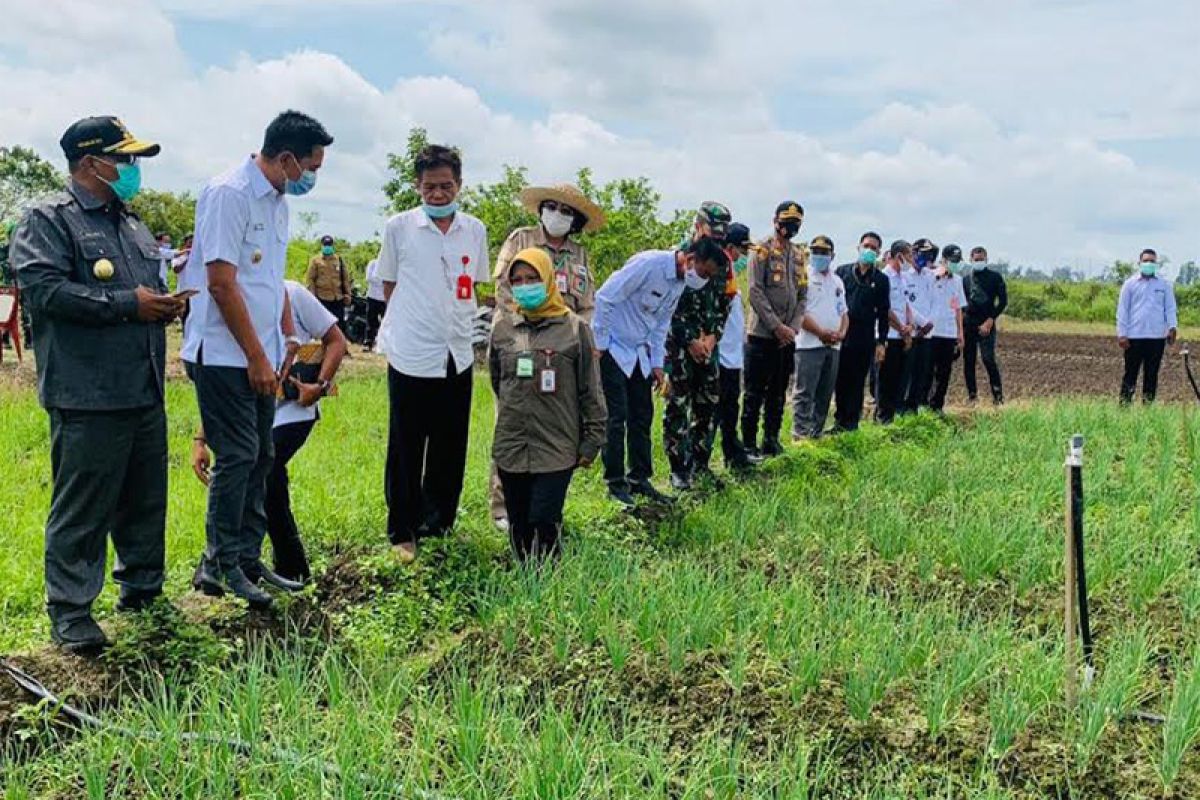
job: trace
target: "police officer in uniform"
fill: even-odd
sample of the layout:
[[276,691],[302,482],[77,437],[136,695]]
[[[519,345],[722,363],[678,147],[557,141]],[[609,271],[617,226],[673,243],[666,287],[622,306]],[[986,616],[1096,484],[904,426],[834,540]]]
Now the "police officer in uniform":
[[[797,202],[785,201],[778,205],[774,218],[774,234],[758,243],[751,251],[749,287],[750,313],[745,363],[745,394],[742,422],[743,442],[749,452],[769,456],[782,454],[779,438],[787,389],[793,373],[795,341],[802,320],[809,254],[806,244],[792,242],[802,225],[803,209]],[[760,414],[763,422],[762,447],[757,446]]]
[[119,610],[141,610],[161,594],[164,577],[164,540],[167,488],[167,441],[164,402],[165,325],[182,313],[182,301],[169,295],[161,279],[159,246],[148,229],[127,207],[140,188],[140,159],[157,156],[161,146],[137,138],[114,116],[84,118],[71,125],[59,140],[70,170],[68,190],[31,210],[14,233],[10,259],[33,321],[40,401],[50,417],[52,498],[46,529],[45,578],[52,640],[70,652],[94,652],[106,644],[105,635],[91,615],[91,607],[103,586],[108,535],[117,554],[113,577],[120,586]]
[[[676,490],[689,490],[695,478],[699,477],[719,486],[709,467],[720,392],[718,342],[722,338],[731,302],[726,290],[731,265],[717,272],[701,289],[685,289],[674,312],[666,342],[666,373],[670,379],[670,391],[665,404],[663,429],[664,445],[671,467],[671,485]],[[698,238],[709,238],[724,245],[732,217],[726,206],[707,200],[698,210],[692,230],[681,245],[685,249]]]

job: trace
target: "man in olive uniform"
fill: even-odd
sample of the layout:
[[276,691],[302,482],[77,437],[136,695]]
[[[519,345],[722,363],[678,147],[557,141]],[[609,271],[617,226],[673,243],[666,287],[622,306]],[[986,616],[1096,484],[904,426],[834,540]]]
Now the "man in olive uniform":
[[[794,370],[795,341],[803,317],[809,255],[806,245],[792,243],[803,222],[803,208],[793,201],[785,201],[777,206],[774,218],[774,234],[752,248],[748,270],[750,311],[745,357],[745,399],[742,417],[743,443],[749,451],[767,457],[782,454],[782,448],[779,439],[787,390]],[[760,414],[763,422],[762,448],[757,448]]]
[[45,536],[45,578],[52,639],[69,652],[90,652],[105,646],[105,635],[91,616],[91,605],[103,587],[107,539],[110,534],[117,556],[113,576],[120,587],[119,610],[140,610],[161,594],[164,577],[164,539],[167,487],[167,445],[164,401],[165,325],[180,314],[183,302],[167,294],[160,276],[160,251],[150,231],[126,207],[140,188],[140,159],[158,155],[159,145],[136,139],[116,117],[89,117],[72,124],[59,141],[69,165],[70,183],[65,192],[32,209],[15,231],[10,257],[33,321],[40,401],[49,414],[53,492]]
[[[670,463],[672,487],[680,491],[689,489],[695,477],[712,478],[709,465],[713,440],[712,432],[720,395],[717,344],[722,336],[729,311],[730,299],[725,292],[729,277],[726,269],[713,276],[701,289],[685,289],[674,312],[666,342],[665,372],[670,378],[670,392],[666,401],[663,426],[664,446]],[[693,227],[683,244],[683,250],[698,238],[709,238],[723,244],[732,220],[727,206],[709,201],[702,204],[697,213]]]
[[334,238],[330,235],[324,235],[321,240],[321,253],[311,257],[306,275],[306,287],[334,317],[340,330],[345,333],[346,310],[352,303],[353,282],[345,265],[344,259],[336,251]]

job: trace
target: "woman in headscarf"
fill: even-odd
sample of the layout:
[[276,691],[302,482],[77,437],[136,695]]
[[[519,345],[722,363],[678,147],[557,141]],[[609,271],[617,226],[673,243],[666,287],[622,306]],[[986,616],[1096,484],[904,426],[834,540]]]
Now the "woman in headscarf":
[[497,399],[497,421],[492,453],[504,491],[509,533],[515,555],[522,561],[558,552],[564,502],[574,469],[591,465],[599,453],[605,436],[606,410],[591,330],[567,305],[555,281],[555,266],[546,250],[532,246],[513,256],[505,276],[511,287],[512,300],[508,312],[500,316],[493,329],[489,356],[491,380]]
[[[519,199],[524,208],[538,219],[538,224],[514,229],[502,246],[497,257],[495,273],[496,291],[495,320],[511,312],[513,298],[509,281],[509,268],[516,254],[527,248],[540,248],[548,255],[553,266],[553,282],[567,307],[590,325],[594,310],[596,283],[590,267],[588,251],[576,238],[579,234],[594,232],[605,224],[604,211],[572,184],[561,184],[553,186],[530,186],[520,192]],[[504,494],[496,472],[493,467],[490,500],[492,517],[499,528],[504,529],[506,521]]]

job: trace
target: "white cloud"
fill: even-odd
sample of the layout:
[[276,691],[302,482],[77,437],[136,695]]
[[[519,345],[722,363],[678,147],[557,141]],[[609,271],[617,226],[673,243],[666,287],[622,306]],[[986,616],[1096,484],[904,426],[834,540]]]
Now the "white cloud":
[[[807,207],[805,234],[829,233],[847,254],[861,230],[877,228],[886,236],[989,243],[994,254],[1048,266],[1127,258],[1148,243],[1182,261],[1197,255],[1190,231],[1200,207],[1200,181],[1182,165],[1147,168],[1101,142],[1107,138],[1173,136],[1200,119],[1198,83],[1174,78],[1157,93],[1134,84],[1175,69],[1177,56],[1162,49],[1152,58],[1113,59],[1114,44],[1155,34],[1140,11],[1116,14],[1108,2],[1045,5],[1028,0],[969,4],[915,0],[906,9],[821,0],[794,10],[750,0],[733,9],[715,0],[693,0],[671,7],[621,0],[601,4],[576,0],[455,3],[454,26],[431,27],[430,49],[460,76],[406,76],[385,87],[369,81],[342,57],[314,50],[195,68],[182,55],[175,29],[193,16],[228,17],[302,8],[301,0],[167,0],[177,21],[147,0],[133,0],[100,13],[87,0],[19,1],[0,35],[0,48],[21,52],[20,60],[0,62],[0,142],[28,143],[57,160],[56,139],[74,117],[89,113],[119,113],[137,134],[162,140],[165,152],[147,170],[148,184],[190,191],[255,148],[271,115],[286,107],[302,108],[323,120],[336,138],[317,191],[294,207],[321,213],[322,227],[359,237],[379,229],[386,153],[400,149],[414,124],[466,151],[468,182],[493,179],[504,163],[525,165],[535,180],[561,180],[590,165],[599,179],[645,174],[661,190],[667,208],[693,206],[703,199],[722,199],[757,232],[763,232],[778,200],[794,198]],[[776,97],[787,91],[826,93],[868,110],[834,132],[793,129],[812,116],[803,104],[780,111]],[[1096,20],[1083,53],[1063,54],[1064,33],[1081,15]],[[548,111],[517,113],[494,105],[491,93],[545,102]],[[383,0],[350,0],[344,6],[363,12]],[[1183,18],[1195,19],[1191,5],[1174,4]],[[1173,29],[1155,41],[1179,42]]]

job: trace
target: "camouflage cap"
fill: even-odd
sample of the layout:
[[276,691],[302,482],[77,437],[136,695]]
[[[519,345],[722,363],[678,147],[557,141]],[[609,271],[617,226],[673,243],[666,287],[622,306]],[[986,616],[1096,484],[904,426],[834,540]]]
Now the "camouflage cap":
[[832,253],[834,250],[834,245],[832,240],[826,235],[819,235],[812,239],[809,247],[813,250],[827,250]]
[[732,220],[731,211],[724,205],[714,201],[706,201],[700,206],[695,219],[707,225],[713,238],[724,241]]

